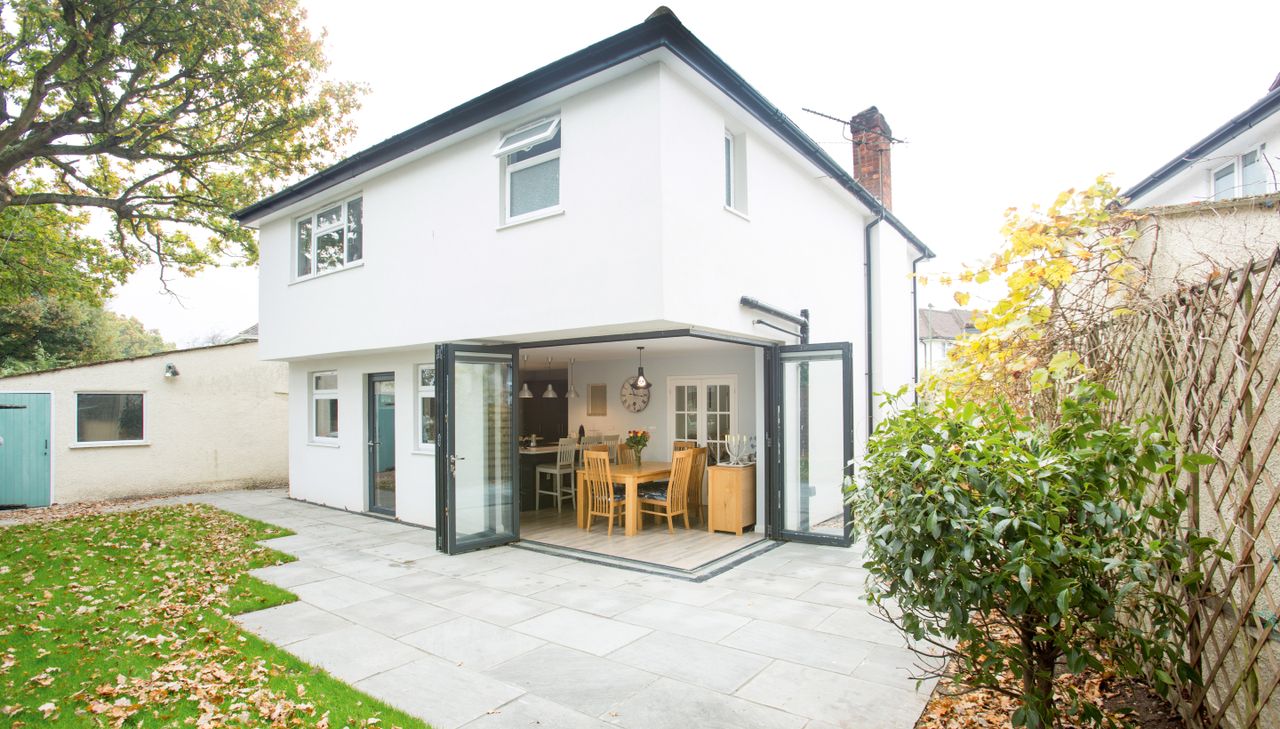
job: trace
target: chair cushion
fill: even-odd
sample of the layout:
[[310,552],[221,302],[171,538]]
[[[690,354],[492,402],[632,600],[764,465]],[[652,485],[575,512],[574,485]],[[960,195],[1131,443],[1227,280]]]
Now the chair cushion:
[[665,500],[667,497],[667,490],[665,486],[660,488],[648,487],[639,489],[639,496],[643,498],[659,500]]

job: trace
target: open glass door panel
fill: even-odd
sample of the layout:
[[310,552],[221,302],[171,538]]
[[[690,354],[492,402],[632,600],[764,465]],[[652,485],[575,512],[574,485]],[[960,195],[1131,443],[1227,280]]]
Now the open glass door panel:
[[775,402],[778,409],[778,441],[774,476],[777,490],[774,518],[782,539],[846,546],[850,543],[850,516],[843,489],[848,464],[853,455],[853,423],[851,394],[852,356],[850,343],[830,343],[779,347],[774,378]]
[[445,391],[441,407],[445,419],[438,431],[438,483],[444,486],[438,502],[438,546],[444,551],[454,554],[513,541],[518,538],[517,467],[515,427],[516,418],[513,385],[516,379],[514,350],[502,348],[475,348],[444,344],[438,357],[437,392]]

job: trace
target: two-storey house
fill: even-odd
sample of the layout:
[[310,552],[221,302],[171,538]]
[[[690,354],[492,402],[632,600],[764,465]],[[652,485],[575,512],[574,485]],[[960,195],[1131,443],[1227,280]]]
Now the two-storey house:
[[[294,498],[434,527],[448,553],[530,538],[534,525],[549,544],[560,534],[581,549],[693,568],[765,537],[848,543],[842,483],[873,422],[872,394],[913,382],[915,300],[910,271],[931,252],[863,185],[662,8],[641,24],[523,76],[340,162],[237,214],[260,234],[260,331],[262,356],[290,363],[290,489]],[[638,536],[605,538],[599,520],[589,533],[575,524],[576,495],[551,484],[561,437],[615,443],[637,428],[652,434],[642,461],[669,461],[676,441],[705,446],[712,464],[754,460],[733,474],[742,515],[733,535],[706,531],[715,484],[704,482],[692,496],[695,529],[644,528]],[[856,151],[882,197],[888,199],[887,127],[874,111]],[[658,537],[680,544],[658,559]]]

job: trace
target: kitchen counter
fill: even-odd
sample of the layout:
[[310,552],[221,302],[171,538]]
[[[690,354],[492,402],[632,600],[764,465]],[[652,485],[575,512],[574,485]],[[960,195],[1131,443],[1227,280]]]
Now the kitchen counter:
[[531,447],[523,446],[519,448],[519,453],[522,455],[534,455],[553,454],[558,451],[558,447],[557,443],[552,445],[546,445]]

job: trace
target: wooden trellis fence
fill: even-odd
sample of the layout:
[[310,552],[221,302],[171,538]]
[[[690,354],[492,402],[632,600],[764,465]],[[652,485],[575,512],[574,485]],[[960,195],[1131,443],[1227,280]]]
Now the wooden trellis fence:
[[1118,395],[1113,416],[1128,419],[1147,414],[1163,419],[1187,451],[1212,454],[1218,461],[1180,479],[1188,497],[1188,519],[1199,531],[1218,540],[1232,558],[1211,557],[1198,567],[1206,576],[1203,588],[1185,596],[1190,620],[1185,653],[1204,678],[1203,686],[1183,681],[1181,711],[1191,727],[1246,729],[1280,727],[1280,538],[1280,398],[1277,381],[1280,376],[1280,250],[1273,255],[1219,279],[1166,298],[1148,310],[1116,318],[1112,325],[1082,341],[1082,356],[1099,371]]

